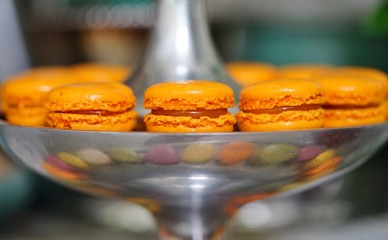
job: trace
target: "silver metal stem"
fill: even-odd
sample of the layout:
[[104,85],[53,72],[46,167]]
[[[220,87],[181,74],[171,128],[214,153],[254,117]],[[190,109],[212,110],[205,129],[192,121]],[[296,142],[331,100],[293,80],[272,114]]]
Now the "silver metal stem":
[[217,53],[211,39],[204,0],[158,0],[156,3],[156,16],[154,25],[143,60],[132,76],[128,79],[126,83],[133,88],[138,98],[138,110],[141,116],[144,111],[142,108],[143,94],[146,88],[153,84],[165,81],[190,80],[202,79],[223,82],[231,86],[236,92],[240,89],[231,79]]

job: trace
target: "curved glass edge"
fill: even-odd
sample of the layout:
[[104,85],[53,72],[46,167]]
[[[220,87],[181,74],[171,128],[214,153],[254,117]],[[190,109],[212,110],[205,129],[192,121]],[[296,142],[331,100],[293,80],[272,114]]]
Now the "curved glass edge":
[[35,171],[57,182],[78,190],[92,194],[122,198],[141,203],[158,202],[167,202],[172,198],[181,200],[181,204],[194,202],[192,197],[225,202],[229,212],[250,201],[279,196],[283,196],[304,190],[328,180],[345,174],[366,161],[388,138],[388,123],[358,127],[291,131],[247,133],[243,132],[223,133],[204,133],[172,134],[137,132],[124,133],[62,130],[46,128],[18,127],[5,124],[0,125],[1,145],[11,158],[24,164]]

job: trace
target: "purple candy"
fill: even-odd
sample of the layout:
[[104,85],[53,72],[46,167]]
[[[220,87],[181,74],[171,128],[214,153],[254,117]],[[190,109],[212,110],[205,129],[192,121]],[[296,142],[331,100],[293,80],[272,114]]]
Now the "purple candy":
[[324,147],[320,145],[310,145],[312,146],[307,146],[300,149],[298,153],[297,160],[298,161],[307,161],[312,159],[319,155],[324,149]]
[[173,164],[179,162],[180,159],[178,154],[176,152],[172,147],[160,145],[149,150],[144,156],[145,159],[150,162],[157,164]]
[[61,169],[68,171],[75,171],[75,169],[71,166],[66,163],[57,157],[52,155],[50,155],[45,158],[45,161],[54,166]]

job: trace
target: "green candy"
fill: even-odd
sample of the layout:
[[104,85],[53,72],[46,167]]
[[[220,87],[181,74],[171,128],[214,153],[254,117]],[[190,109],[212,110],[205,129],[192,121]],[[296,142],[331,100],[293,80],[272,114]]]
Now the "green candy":
[[138,163],[142,162],[141,158],[136,154],[136,152],[126,149],[116,148],[114,148],[109,150],[108,149],[107,153],[113,160],[117,162],[130,163]]
[[187,163],[198,164],[207,162],[213,160],[215,157],[217,149],[216,148],[213,144],[201,143],[197,143],[189,145],[183,150],[181,157],[182,161]]
[[65,152],[59,152],[57,155],[61,160],[72,166],[80,169],[84,169],[89,167],[88,163],[87,163],[83,160],[75,155]]
[[252,155],[252,156],[249,161],[250,164],[256,165],[263,164],[261,165],[279,164],[292,160],[296,158],[299,150],[298,147],[288,144],[274,144],[270,145],[262,146],[256,149]]

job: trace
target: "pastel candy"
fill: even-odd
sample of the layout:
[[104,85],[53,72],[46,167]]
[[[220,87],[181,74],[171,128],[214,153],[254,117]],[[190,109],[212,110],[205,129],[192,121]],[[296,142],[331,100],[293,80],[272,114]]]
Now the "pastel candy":
[[324,149],[325,148],[321,145],[309,145],[311,146],[307,146],[300,149],[297,156],[297,161],[301,161],[301,162],[305,161],[310,160],[318,156]]
[[316,157],[310,161],[309,161],[303,166],[307,169],[315,168],[316,167],[324,163],[328,160],[334,157],[336,153],[334,149],[328,149],[320,154]]
[[223,165],[229,165],[236,164],[243,161],[247,159],[251,156],[254,146],[252,143],[248,142],[230,142],[232,143],[225,144],[221,149],[219,153],[219,163]]
[[90,164],[95,165],[102,165],[111,163],[111,161],[110,157],[106,154],[98,150],[90,148],[85,148],[78,151],[77,151],[76,155],[83,160]]
[[249,162],[254,165],[259,164],[280,164],[294,159],[297,157],[299,149],[296,146],[288,144],[271,144],[273,145],[268,145],[262,146],[256,149],[253,154]]
[[136,152],[127,149],[115,148],[114,148],[109,150],[108,149],[107,153],[114,161],[128,163],[138,163],[142,162],[142,161],[138,155],[137,156]]
[[85,161],[78,157],[72,154],[65,152],[59,152],[57,155],[59,158],[68,164],[72,166],[80,169],[84,169],[90,166],[89,165],[89,164],[85,162]]
[[66,171],[73,171],[75,170],[74,167],[71,166],[57,157],[53,155],[49,155],[44,159],[45,161],[46,162],[60,169],[62,169]]
[[144,158],[148,161],[157,164],[173,164],[179,162],[180,159],[179,156],[173,148],[169,146],[162,145],[151,148],[144,156]]
[[62,180],[71,181],[79,181],[85,178],[84,176],[74,171],[67,171],[57,167],[47,162],[43,162],[43,168],[50,174]]
[[327,160],[320,165],[314,168],[308,170],[303,174],[307,177],[313,178],[316,177],[327,174],[333,171],[337,168],[339,164],[342,160],[342,157],[337,156]]
[[211,160],[215,157],[217,149],[216,149],[215,145],[206,143],[193,143],[195,144],[188,145],[183,151],[181,157],[183,162],[198,164],[207,162]]

